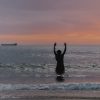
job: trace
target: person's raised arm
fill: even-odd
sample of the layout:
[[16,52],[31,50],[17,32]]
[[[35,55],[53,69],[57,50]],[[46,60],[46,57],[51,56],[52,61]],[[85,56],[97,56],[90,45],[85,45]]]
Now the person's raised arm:
[[56,43],[54,43],[54,53],[56,56]]
[[66,43],[64,43],[65,48],[63,54],[63,56],[66,52]]

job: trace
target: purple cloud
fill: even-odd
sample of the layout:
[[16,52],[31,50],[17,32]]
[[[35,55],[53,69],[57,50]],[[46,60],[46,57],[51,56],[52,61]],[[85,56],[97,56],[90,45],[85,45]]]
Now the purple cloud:
[[98,30],[98,32],[100,31],[99,28],[95,28],[100,16],[99,10],[100,8],[99,3],[100,5],[100,0],[0,0],[0,34],[11,34],[9,33],[18,34],[29,34],[41,33],[42,30],[44,32],[51,31],[55,32],[60,31],[78,31],[82,30],[83,31],[88,30],[87,27],[91,30],[94,26],[94,29]]

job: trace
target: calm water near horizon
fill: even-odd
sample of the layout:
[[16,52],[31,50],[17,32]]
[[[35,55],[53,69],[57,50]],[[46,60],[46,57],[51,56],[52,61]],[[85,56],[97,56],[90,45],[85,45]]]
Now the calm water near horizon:
[[[56,63],[54,57],[53,50],[53,46],[51,45],[46,46],[42,45],[38,46],[39,45],[35,46],[37,45],[34,46],[30,45],[21,45],[19,46],[0,46],[0,63],[7,64],[20,64],[24,63],[29,64],[54,64]],[[76,45],[77,46],[73,45],[68,45],[67,50],[65,57],[65,64],[77,64],[75,65],[82,64],[95,64],[99,65],[100,63],[99,64],[100,52],[100,46],[94,45],[92,46],[91,44],[90,46],[88,45],[84,46],[86,45],[78,45],[80,46]],[[64,47],[62,46],[58,46],[57,49],[61,49],[63,52]]]

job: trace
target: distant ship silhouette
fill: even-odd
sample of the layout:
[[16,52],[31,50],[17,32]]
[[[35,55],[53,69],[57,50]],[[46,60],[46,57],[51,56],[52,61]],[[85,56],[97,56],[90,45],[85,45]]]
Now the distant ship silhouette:
[[17,46],[19,44],[15,43],[4,43],[6,44],[1,44],[1,46]]

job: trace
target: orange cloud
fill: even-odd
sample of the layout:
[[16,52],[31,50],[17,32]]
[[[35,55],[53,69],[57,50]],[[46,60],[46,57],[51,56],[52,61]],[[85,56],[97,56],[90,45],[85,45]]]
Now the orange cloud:
[[98,33],[99,34],[89,33],[72,33],[66,34],[68,33],[59,34],[55,33],[57,34],[48,34],[44,33],[42,34],[36,34],[26,35],[28,34],[24,35],[0,35],[0,41],[3,42],[15,42],[27,44],[27,43],[30,44],[40,44],[45,43],[45,44],[57,42],[59,43],[66,42],[70,44],[100,44],[100,34]]

